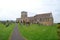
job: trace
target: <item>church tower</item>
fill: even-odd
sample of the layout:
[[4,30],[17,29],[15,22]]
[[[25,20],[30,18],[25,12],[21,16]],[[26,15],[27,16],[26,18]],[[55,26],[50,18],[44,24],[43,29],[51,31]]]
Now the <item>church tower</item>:
[[27,12],[26,11],[22,11],[21,14],[21,18],[23,18],[23,19],[27,17]]

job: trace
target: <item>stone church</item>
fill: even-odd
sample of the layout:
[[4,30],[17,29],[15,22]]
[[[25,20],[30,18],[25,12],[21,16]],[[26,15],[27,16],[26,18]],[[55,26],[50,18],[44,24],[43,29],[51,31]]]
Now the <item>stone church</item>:
[[38,23],[44,25],[52,25],[53,23],[53,18],[52,13],[50,13],[38,14],[32,17],[28,17],[27,14],[27,12],[26,11],[22,11],[21,14],[21,18],[17,18],[16,21],[16,22],[20,22],[24,20],[27,22],[29,21],[31,24],[36,23]]

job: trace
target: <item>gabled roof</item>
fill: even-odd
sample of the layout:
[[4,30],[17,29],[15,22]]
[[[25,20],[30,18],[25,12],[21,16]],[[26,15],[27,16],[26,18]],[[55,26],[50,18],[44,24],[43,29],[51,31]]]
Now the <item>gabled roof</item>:
[[52,15],[52,13],[45,13],[43,14],[38,14],[33,17],[51,17]]
[[34,20],[34,17],[27,17],[29,18],[27,19]]

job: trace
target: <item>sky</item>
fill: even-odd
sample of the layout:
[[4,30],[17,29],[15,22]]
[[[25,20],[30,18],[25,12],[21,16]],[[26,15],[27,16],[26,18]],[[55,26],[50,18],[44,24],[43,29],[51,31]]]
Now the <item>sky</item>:
[[16,18],[20,18],[21,16],[21,11],[27,11],[28,13],[29,18],[31,16],[33,16],[37,14],[47,13],[52,12],[52,13],[54,20],[55,24],[56,23],[60,22],[60,17],[59,19],[60,15],[60,0],[0,0],[0,20],[16,20]]

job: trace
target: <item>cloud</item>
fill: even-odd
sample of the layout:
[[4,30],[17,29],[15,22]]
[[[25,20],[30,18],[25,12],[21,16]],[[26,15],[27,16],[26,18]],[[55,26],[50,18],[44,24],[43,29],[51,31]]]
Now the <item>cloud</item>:
[[60,22],[60,18],[59,20],[60,14],[60,5],[59,7],[60,3],[60,0],[0,0],[0,20],[8,20],[6,19],[13,20],[17,20],[15,19],[21,17],[20,14],[21,16],[21,11],[27,11],[28,12],[28,16],[34,16],[34,15],[43,13],[48,12],[52,12],[54,18],[54,22]]

